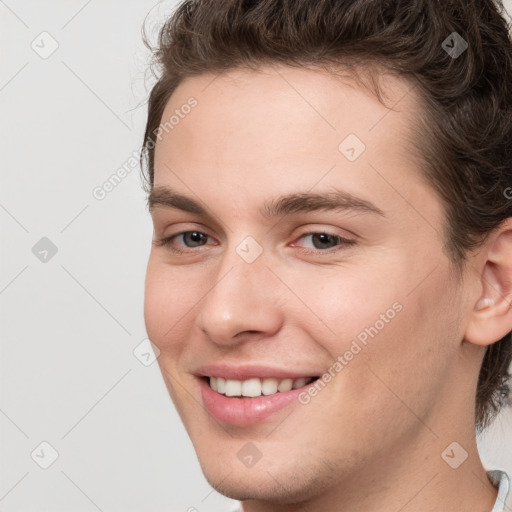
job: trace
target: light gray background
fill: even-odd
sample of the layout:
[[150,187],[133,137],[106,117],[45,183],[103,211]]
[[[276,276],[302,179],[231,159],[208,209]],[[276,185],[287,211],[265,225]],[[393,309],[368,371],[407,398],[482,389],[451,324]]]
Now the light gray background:
[[[187,511],[194,507],[199,512],[225,509],[232,502],[212,491],[202,475],[191,444],[172,405],[156,363],[146,366],[132,353],[146,337],[143,315],[144,276],[153,231],[137,166],[130,166],[129,158],[138,154],[145,122],[147,97],[152,81],[146,74],[148,52],[142,44],[140,32],[146,13],[152,34],[177,2],[110,0],[0,1],[0,34],[1,56],[0,79],[0,159],[1,163],[0,216],[2,232],[2,270],[0,276],[0,306],[2,310],[0,444],[0,511]],[[485,466],[512,471],[512,412],[507,410],[479,442]],[[124,165],[131,171],[118,186],[99,201],[92,192]],[[46,236],[58,249],[43,262],[32,252],[35,245]],[[39,465],[51,462],[51,449],[40,443],[47,442],[58,452],[58,458],[45,470]],[[48,57],[53,44],[59,47]]]

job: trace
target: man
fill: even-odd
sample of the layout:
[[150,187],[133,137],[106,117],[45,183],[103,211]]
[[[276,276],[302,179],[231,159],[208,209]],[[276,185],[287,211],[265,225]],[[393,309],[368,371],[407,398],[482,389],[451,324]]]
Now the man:
[[195,448],[205,477],[216,490],[241,502],[242,512],[311,510],[355,512],[435,511],[494,512],[512,510],[507,502],[509,479],[504,472],[482,467],[474,435],[489,424],[506,399],[511,354],[512,308],[512,178],[512,43],[499,5],[489,1],[262,0],[203,0],[183,3],[161,30],[156,57],[162,73],[151,94],[144,142],[150,207],[155,235],[146,275],[145,317],[148,336],[158,349],[163,378]]

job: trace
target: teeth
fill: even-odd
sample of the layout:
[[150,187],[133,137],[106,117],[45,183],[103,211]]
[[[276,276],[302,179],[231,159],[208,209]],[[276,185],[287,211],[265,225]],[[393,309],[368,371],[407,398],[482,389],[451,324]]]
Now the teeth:
[[284,379],[279,383],[278,387],[278,391],[283,392],[289,391],[292,389],[293,385],[293,380],[291,379]]
[[[226,389],[226,380],[222,378],[218,377],[220,378],[215,379],[217,382],[217,391],[222,394],[224,394]],[[211,380],[214,380],[214,378],[211,378]]]
[[264,395],[268,395],[272,394],[277,393],[279,381],[277,379],[273,378],[267,378],[265,379],[264,379],[261,388],[262,386],[262,394]]
[[293,389],[296,389],[304,386],[305,384],[306,386],[306,378],[300,378],[293,381]]
[[228,396],[241,396],[242,392],[242,382],[240,381],[227,379],[226,381],[225,390],[225,395]]
[[261,382],[259,378],[255,378],[244,381],[241,386],[241,395],[248,397],[256,397],[261,395],[262,388],[261,387]]
[[284,392],[302,387],[311,382],[314,378],[283,379],[279,380],[274,378],[253,378],[243,381],[228,379],[224,379],[220,377],[209,377],[210,387],[214,390],[221,394],[232,397],[234,396],[255,397],[262,395],[271,395],[280,392]]

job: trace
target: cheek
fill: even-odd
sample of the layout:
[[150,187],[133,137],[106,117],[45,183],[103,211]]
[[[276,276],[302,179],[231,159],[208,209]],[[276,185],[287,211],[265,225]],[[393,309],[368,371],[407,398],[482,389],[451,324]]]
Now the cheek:
[[450,271],[442,266],[419,287],[415,288],[429,266],[415,263],[412,258],[400,265],[400,274],[385,265],[374,271],[369,267],[363,272],[352,269],[334,269],[332,274],[301,279],[296,291],[319,320],[310,324],[309,337],[323,346],[333,362],[340,356],[345,356],[343,366],[351,366],[351,373],[360,370],[365,375],[353,381],[354,386],[368,385],[368,366],[399,389],[403,386],[412,382],[418,384],[444,372],[454,354],[454,344],[449,342],[457,335],[452,317],[456,307],[455,289],[451,285]]
[[146,331],[151,340],[162,352],[172,349],[177,349],[192,316],[194,305],[198,303],[202,295],[197,282],[191,282],[178,267],[173,268],[158,261],[156,257],[150,257],[147,268],[145,281],[144,312]]
[[[399,301],[403,295],[400,291],[400,284],[395,280],[391,285],[384,276],[388,274],[380,269],[374,272],[369,269],[364,270],[353,268],[334,268],[323,275],[317,272],[309,276],[302,276],[294,290],[308,308],[318,319],[314,328],[316,332],[311,332],[311,338],[324,346],[334,358],[349,349],[352,340],[359,340],[364,347],[364,341],[377,332],[384,332],[402,313],[403,307]],[[326,327],[329,327],[330,335],[326,336]]]
[[[459,327],[453,318],[457,311],[457,292],[453,285],[449,271],[440,267],[437,272],[414,290],[414,279],[403,279],[384,302],[379,302],[380,307],[373,310],[374,317],[370,318],[365,330],[371,325],[376,329],[373,336],[369,336],[364,351],[364,357],[360,358],[362,372],[368,380],[365,384],[367,395],[380,396],[382,401],[373,405],[382,409],[385,403],[399,408],[406,404],[419,415],[426,414],[433,409],[449,379],[449,374],[457,356],[457,340]],[[389,321],[377,324],[376,320],[382,312],[386,316],[385,308],[392,302],[399,303],[400,309]],[[407,414],[407,407],[402,411]]]
[[[348,279],[332,282],[325,281],[320,294],[309,294],[310,307],[322,313],[322,320],[336,332],[336,336],[320,338],[320,328],[309,334],[327,350],[333,363],[330,367],[336,377],[307,405],[309,417],[318,417],[320,436],[329,447],[339,445],[341,439],[358,439],[363,446],[367,443],[386,445],[392,442],[395,432],[413,431],[418,425],[417,417],[425,417],[433,410],[446,382],[455,352],[446,338],[455,335],[450,312],[455,305],[448,295],[449,273],[440,271],[439,275],[412,294],[411,278],[397,278],[392,284],[384,285],[385,278],[378,274],[359,280],[360,286]],[[341,355],[342,361],[338,367],[334,365]],[[340,427],[335,431],[331,428],[334,423]],[[382,430],[379,425],[388,425]]]

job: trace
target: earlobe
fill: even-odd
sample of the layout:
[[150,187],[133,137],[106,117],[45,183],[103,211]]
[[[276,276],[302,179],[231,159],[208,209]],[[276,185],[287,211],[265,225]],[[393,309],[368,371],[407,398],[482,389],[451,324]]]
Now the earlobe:
[[482,297],[476,303],[470,316],[470,320],[467,327],[464,340],[477,345],[486,346],[498,341],[504,336],[512,331],[512,312],[511,303],[512,298],[509,294],[508,296],[501,296],[497,299],[489,297]]
[[480,299],[475,306],[475,311],[479,311],[494,305],[495,304],[495,300],[491,298],[487,297],[483,297],[485,298]]

